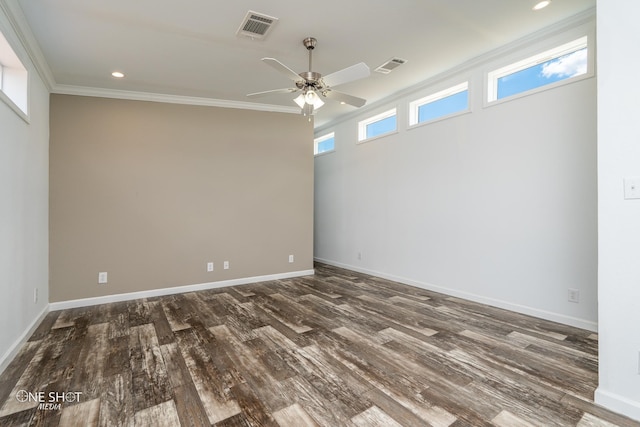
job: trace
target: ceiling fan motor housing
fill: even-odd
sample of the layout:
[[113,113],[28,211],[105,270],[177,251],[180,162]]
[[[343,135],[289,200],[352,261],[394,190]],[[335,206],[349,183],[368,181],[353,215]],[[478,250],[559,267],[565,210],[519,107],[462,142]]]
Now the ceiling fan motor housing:
[[318,83],[321,77],[321,74],[316,72],[308,71],[309,72],[305,72],[299,73],[300,76],[309,83],[312,84]]

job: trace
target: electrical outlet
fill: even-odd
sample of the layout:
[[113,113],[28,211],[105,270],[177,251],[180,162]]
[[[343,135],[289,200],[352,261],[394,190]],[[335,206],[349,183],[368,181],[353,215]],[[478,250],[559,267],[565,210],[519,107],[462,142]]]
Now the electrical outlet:
[[361,252],[358,252],[357,255],[357,259],[359,260],[363,259],[362,258]]
[[107,272],[99,272],[98,275],[98,284],[105,284],[109,281],[108,280]]
[[294,261],[294,255],[289,255],[288,261],[289,263],[293,263]]
[[212,262],[208,262],[207,265],[207,272],[211,272],[214,271],[214,263]]
[[579,303],[580,296],[579,294],[579,290],[577,289],[568,289],[568,301],[574,303]]
[[224,261],[223,266],[223,267],[225,270],[230,268],[229,265],[229,261]]
[[34,303],[37,303],[38,301],[38,289],[36,288],[34,288],[34,293],[33,295]]

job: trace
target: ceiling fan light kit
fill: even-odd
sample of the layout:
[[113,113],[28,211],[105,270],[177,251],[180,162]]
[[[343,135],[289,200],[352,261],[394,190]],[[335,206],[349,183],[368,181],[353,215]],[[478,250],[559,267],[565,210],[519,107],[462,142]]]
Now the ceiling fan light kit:
[[324,77],[319,73],[313,71],[312,52],[318,41],[312,37],[308,37],[303,40],[303,44],[309,53],[309,70],[298,74],[274,58],[262,58],[264,62],[283,74],[295,83],[295,88],[278,89],[248,94],[247,97],[259,97],[279,93],[288,93],[301,92],[293,101],[301,108],[301,113],[305,116],[312,116],[316,110],[324,105],[323,97],[332,99],[343,104],[347,104],[357,107],[365,106],[366,100],[361,98],[335,91],[333,87],[370,76],[369,67],[364,63],[359,63],[328,75]]
[[312,90],[307,90],[307,93],[302,93],[293,100],[301,109],[304,108],[305,104],[312,105],[314,108],[314,110],[319,108],[325,104],[318,95]]

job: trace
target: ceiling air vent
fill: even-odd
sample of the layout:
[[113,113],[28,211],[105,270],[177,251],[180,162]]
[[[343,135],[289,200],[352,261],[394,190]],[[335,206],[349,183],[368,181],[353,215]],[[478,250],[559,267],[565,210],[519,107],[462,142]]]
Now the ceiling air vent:
[[255,39],[264,39],[278,20],[278,18],[273,17],[252,11],[249,11],[243,20],[237,32],[237,35],[249,37]]
[[408,61],[407,60],[395,57],[387,61],[383,64],[376,68],[374,71],[385,74],[387,74],[399,66],[406,63]]

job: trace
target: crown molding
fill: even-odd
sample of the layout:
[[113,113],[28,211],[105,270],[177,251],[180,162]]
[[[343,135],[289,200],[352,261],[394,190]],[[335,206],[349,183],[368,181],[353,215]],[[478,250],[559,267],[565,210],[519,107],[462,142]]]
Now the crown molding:
[[21,8],[16,0],[0,0],[0,9],[6,17],[23,49],[49,91],[55,86],[55,80],[48,64],[40,48]]
[[106,89],[102,88],[57,84],[54,76],[17,0],[0,0],[0,10],[6,17],[17,39],[35,69],[43,81],[48,91],[52,93],[120,99],[205,106],[242,109],[261,111],[299,114],[300,110],[294,107],[207,98],[144,92]]
[[300,108],[268,104],[264,104],[200,97],[196,97],[146,92],[108,89],[102,88],[56,84],[50,92],[58,94],[96,97],[118,99],[143,101],[178,104],[219,107],[282,113],[291,113],[300,114]]

